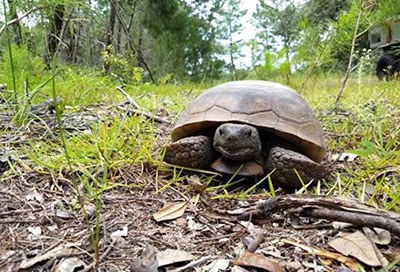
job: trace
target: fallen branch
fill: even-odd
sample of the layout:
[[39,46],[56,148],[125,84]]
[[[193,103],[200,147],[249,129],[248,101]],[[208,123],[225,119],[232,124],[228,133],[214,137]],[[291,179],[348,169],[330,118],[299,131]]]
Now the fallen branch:
[[385,229],[400,237],[400,216],[399,214],[375,208],[371,206],[360,203],[354,200],[329,196],[325,197],[321,196],[293,195],[283,195],[268,200],[260,205],[254,210],[245,213],[238,218],[242,220],[266,218],[272,214],[284,211],[298,214],[300,216],[338,221],[350,223],[357,226],[374,228],[375,227]]
[[[125,108],[124,106],[120,105],[118,107],[119,109],[126,110],[129,116],[137,115],[140,115],[145,117],[148,119],[153,120],[156,122],[166,124],[167,124],[171,123],[167,120],[155,115],[154,114],[145,112],[140,110],[140,107],[126,91],[120,86],[119,86],[115,88],[122,93],[126,98],[128,104],[132,107],[129,107]],[[125,103],[122,104],[126,104],[126,101]]]

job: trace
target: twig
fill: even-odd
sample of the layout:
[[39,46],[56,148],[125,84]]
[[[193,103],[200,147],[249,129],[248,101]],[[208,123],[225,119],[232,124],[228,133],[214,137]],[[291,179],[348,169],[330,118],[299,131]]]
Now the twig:
[[191,262],[186,265],[175,270],[175,272],[180,272],[193,267],[199,264],[207,261],[213,258],[212,256],[206,256],[204,257],[199,259]]
[[116,89],[122,93],[127,99],[132,106],[136,109],[139,109],[140,107],[132,98],[123,88],[122,86],[117,86]]
[[126,110],[128,114],[133,115],[140,115],[148,119],[153,120],[159,123],[167,124],[171,123],[167,120],[150,113],[144,112],[139,110],[131,109],[127,109],[121,106],[118,106],[119,109]]
[[140,110],[139,111],[140,107],[133,99],[123,88],[122,86],[117,86],[116,89],[122,93],[127,99],[130,105],[132,105],[133,109],[132,108],[128,108],[128,109],[122,106],[118,106],[119,109],[127,110],[128,114],[135,115],[140,115],[145,117],[151,120],[153,120],[159,123],[169,124],[170,122],[164,119],[153,114],[149,113]]
[[239,216],[239,219],[256,219],[266,217],[273,213],[285,211],[296,213],[300,216],[312,217],[315,218],[346,222],[359,226],[374,227],[378,227],[389,231],[400,237],[400,215],[360,203],[354,200],[335,197],[311,196],[282,195],[271,199],[260,205],[256,209]]

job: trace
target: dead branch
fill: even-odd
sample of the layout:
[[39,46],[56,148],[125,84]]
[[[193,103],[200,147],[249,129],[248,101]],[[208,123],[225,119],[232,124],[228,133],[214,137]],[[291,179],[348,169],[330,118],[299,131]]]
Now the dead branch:
[[122,86],[117,86],[116,89],[122,93],[126,98],[129,102],[131,106],[132,106],[136,109],[139,109],[139,106],[128,93],[124,90]]
[[354,200],[336,197],[327,196],[287,195],[283,195],[271,199],[261,204],[254,210],[245,213],[238,218],[241,219],[259,219],[267,217],[271,214],[284,211],[298,214],[300,216],[338,221],[350,223],[362,227],[377,227],[387,230],[400,237],[400,215],[364,204]]
[[[150,113],[145,112],[140,110],[140,107],[126,91],[121,86],[117,86],[116,89],[122,93],[126,98],[128,103],[131,107],[126,108],[121,105],[118,106],[119,109],[122,109],[127,111],[128,115],[132,116],[135,115],[139,115],[143,116],[148,119],[153,120],[156,122],[164,124],[169,124],[170,122],[169,121]],[[125,103],[122,104],[126,104],[126,101]]]
[[17,23],[23,19],[24,18],[28,16],[32,13],[38,10],[43,9],[48,7],[46,6],[40,6],[33,8],[26,12],[17,18],[14,19],[9,21],[3,25],[0,29],[0,37],[7,28],[9,26],[13,24]]

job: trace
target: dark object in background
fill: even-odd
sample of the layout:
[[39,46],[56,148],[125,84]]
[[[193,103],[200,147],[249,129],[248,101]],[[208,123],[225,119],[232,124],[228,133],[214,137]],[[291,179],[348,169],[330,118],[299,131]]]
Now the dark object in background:
[[397,56],[393,54],[384,54],[379,60],[377,64],[376,71],[376,76],[381,80],[391,80],[397,77],[397,76],[400,72],[400,56]]

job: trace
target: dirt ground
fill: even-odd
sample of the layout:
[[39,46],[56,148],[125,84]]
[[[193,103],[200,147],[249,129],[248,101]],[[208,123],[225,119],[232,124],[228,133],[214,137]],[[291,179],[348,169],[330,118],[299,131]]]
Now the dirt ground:
[[[392,271],[400,271],[398,265],[389,266],[400,255],[400,239],[392,233],[390,241],[382,244],[372,243],[376,250],[380,264],[372,266],[366,264],[357,257],[340,254],[328,243],[336,238],[364,230],[359,227],[334,223],[330,220],[314,219],[281,210],[253,221],[239,219],[242,214],[253,209],[265,200],[256,195],[249,197],[245,200],[223,199],[212,199],[213,195],[207,191],[199,192],[186,180],[178,184],[170,184],[171,173],[158,171],[153,165],[133,165],[110,173],[110,178],[128,185],[106,191],[99,199],[98,203],[85,202],[84,213],[73,200],[77,198],[71,175],[67,173],[44,174],[32,169],[26,157],[13,158],[13,174],[3,174],[3,179],[0,183],[0,271],[199,271],[353,271],[361,264],[366,271],[377,271],[384,265],[391,267]],[[45,134],[39,132],[39,123],[33,122],[23,127],[6,127],[8,132],[2,136],[2,145],[9,151],[20,147],[25,139],[38,140]],[[72,125],[83,130],[91,125],[73,124],[77,115],[70,115]],[[160,133],[169,134],[169,125],[159,125]],[[176,204],[167,212],[166,204]],[[160,222],[155,221],[156,216],[161,216]],[[348,248],[359,246],[351,243]],[[2,162],[3,169],[8,165]],[[159,191],[165,185],[167,189]],[[140,186],[131,187],[132,183]],[[97,114],[86,114],[93,117]],[[169,216],[170,220],[162,220]],[[104,108],[104,113],[110,109]]]

